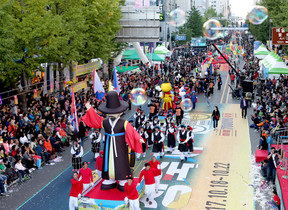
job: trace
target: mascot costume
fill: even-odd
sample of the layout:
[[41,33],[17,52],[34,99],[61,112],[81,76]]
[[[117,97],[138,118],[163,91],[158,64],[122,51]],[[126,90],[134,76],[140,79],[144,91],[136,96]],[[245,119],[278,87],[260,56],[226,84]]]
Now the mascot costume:
[[163,91],[163,94],[161,98],[163,99],[163,109],[167,111],[170,109],[172,109],[172,100],[173,94],[170,93],[170,92],[172,89],[171,85],[167,80],[163,82],[161,86],[161,90]]
[[129,161],[129,156],[128,146],[137,153],[142,153],[142,143],[144,142],[142,138],[135,130],[130,123],[120,118],[121,114],[128,109],[128,103],[124,101],[120,101],[118,95],[116,91],[108,91],[106,98],[106,103],[101,103],[98,109],[108,117],[104,119],[103,117],[99,116],[89,103],[86,104],[87,112],[83,118],[84,123],[89,127],[96,128],[94,129],[104,128],[105,132],[104,151],[103,166],[102,173],[102,177],[104,180],[101,186],[101,190],[107,190],[115,188],[117,185],[116,179],[119,183],[118,188],[120,191],[124,191],[124,185],[126,181],[126,177],[132,175],[130,168],[131,164]]

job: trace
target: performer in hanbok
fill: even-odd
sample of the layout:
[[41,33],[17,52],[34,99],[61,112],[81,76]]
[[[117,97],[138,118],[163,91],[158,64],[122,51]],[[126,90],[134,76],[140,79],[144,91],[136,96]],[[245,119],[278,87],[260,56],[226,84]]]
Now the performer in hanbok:
[[117,185],[116,179],[119,183],[118,188],[120,191],[124,191],[124,185],[126,181],[127,176],[131,175],[130,165],[129,158],[129,152],[127,144],[134,151],[138,153],[142,153],[142,143],[144,142],[142,138],[132,126],[131,124],[124,120],[120,118],[121,114],[128,109],[128,103],[124,101],[120,101],[117,91],[108,91],[106,98],[106,103],[101,103],[98,108],[101,112],[107,115],[107,118],[100,117],[96,112],[89,103],[86,104],[87,112],[83,118],[84,123],[89,127],[98,129],[103,127],[105,131],[104,152],[104,156],[102,174],[103,181],[101,187],[102,190],[107,190],[115,188]]
[[[147,138],[149,137],[147,133],[146,132],[145,130],[144,132],[144,128],[142,125],[140,128],[139,126],[138,132],[145,142],[143,143],[142,144],[143,158],[147,157],[146,156],[147,142]],[[137,160],[139,160],[141,156],[141,153],[137,153]]]
[[161,127],[160,126],[160,122],[157,115],[153,117],[152,126],[153,129],[157,126]]
[[185,160],[187,160],[188,143],[189,138],[188,133],[186,129],[186,126],[184,125],[180,125],[181,129],[178,133],[177,138],[179,143],[178,148],[178,149],[180,152],[180,156],[181,162],[183,162],[185,157]]
[[188,136],[189,140],[188,141],[188,153],[192,153],[194,150],[193,151],[194,135],[193,130],[191,126],[187,126]]
[[91,151],[94,153],[95,159],[99,156],[100,148],[100,143],[102,138],[102,134],[99,131],[99,129],[95,129],[95,131],[91,133],[90,138],[92,140],[91,142],[92,146]]
[[145,123],[144,128],[145,132],[148,134],[148,138],[146,139],[148,144],[148,148],[150,148],[153,144],[152,139],[151,141],[152,135],[152,130],[153,132],[151,125],[151,123],[148,119]]
[[152,136],[153,147],[152,151],[154,154],[154,156],[156,156],[160,155],[160,158],[162,158],[164,154],[164,143],[163,143],[165,139],[165,138],[164,134],[160,131],[160,127],[158,126],[157,125],[154,129],[154,133],[153,131]]
[[84,152],[83,151],[83,147],[78,143],[78,139],[77,138],[74,142],[73,146],[71,147],[72,161],[72,166],[74,169],[75,170],[79,170],[82,166],[82,157]]
[[176,146],[176,136],[175,138],[176,126],[172,123],[168,125],[167,125],[166,129],[167,145],[167,152],[172,152]]

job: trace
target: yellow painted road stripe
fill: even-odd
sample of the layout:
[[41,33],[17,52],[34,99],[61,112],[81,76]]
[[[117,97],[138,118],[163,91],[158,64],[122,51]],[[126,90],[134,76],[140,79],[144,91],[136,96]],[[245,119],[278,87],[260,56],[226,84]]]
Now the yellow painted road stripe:
[[[228,104],[228,102],[230,91],[230,87],[228,87],[227,95],[226,100],[226,104]],[[228,77],[227,80],[229,79]],[[229,76],[229,75],[228,74],[228,76]]]
[[224,88],[220,102],[221,105],[223,102],[224,95],[226,90],[228,80],[228,76],[227,76]]
[[[136,172],[139,166],[142,165],[143,160],[141,161],[140,161],[138,165],[135,169],[134,172]],[[139,172],[139,174],[140,174],[140,173]]]

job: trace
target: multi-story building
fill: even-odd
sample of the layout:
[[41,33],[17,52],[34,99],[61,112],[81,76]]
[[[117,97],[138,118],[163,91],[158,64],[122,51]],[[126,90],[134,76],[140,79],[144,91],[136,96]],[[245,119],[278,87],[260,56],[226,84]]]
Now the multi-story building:
[[[209,7],[211,7],[218,13],[216,14],[220,14],[224,15],[224,13],[226,10],[227,4],[227,0],[210,0],[209,3]],[[225,11],[224,9],[225,7]]]

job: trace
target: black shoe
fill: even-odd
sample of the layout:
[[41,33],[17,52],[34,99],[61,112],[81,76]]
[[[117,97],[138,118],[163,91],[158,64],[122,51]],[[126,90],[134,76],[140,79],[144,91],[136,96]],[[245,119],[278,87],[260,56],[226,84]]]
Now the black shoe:
[[124,192],[125,192],[124,187],[125,186],[118,185],[117,187],[119,191]]
[[116,182],[112,184],[103,184],[102,182],[101,186],[101,190],[108,190],[113,189],[117,187],[117,183]]
[[187,157],[185,157],[186,162],[187,161]]
[[161,159],[163,156],[160,156]]
[[184,159],[181,159],[181,162],[184,162]]

